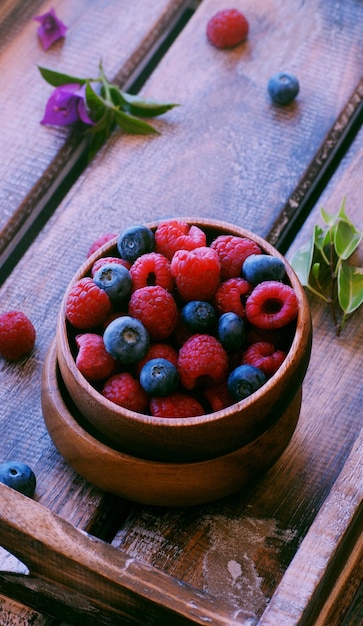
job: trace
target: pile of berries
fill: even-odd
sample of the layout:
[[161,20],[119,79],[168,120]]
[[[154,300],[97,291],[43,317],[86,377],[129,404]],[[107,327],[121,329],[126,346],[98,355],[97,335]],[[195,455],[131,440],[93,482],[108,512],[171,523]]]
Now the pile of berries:
[[295,332],[298,303],[295,292],[288,282],[283,261],[266,253],[250,238],[230,234],[208,235],[209,230],[178,220],[161,222],[154,231],[141,225],[126,229],[117,237],[114,255],[98,259],[91,268],[90,274],[73,283],[66,296],[65,304],[70,344],[78,368],[87,380],[109,400],[130,410],[159,417],[191,417],[220,410],[247,397],[264,384],[277,370],[285,358]]

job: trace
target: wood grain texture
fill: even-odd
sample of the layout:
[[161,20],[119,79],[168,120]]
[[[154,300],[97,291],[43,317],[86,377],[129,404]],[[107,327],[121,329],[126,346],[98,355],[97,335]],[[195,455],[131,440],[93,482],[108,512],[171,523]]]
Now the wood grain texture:
[[[171,19],[183,4],[183,0],[163,0],[154,4],[143,0],[135,0],[132,12],[126,3],[108,0],[101,4],[94,2],[55,1],[52,5],[60,19],[68,26],[66,37],[58,41],[47,52],[43,51],[36,34],[38,24],[32,18],[49,10],[48,3],[42,2],[27,3],[25,12],[23,2],[6,3],[9,11],[0,28],[2,33],[0,51],[0,84],[2,92],[2,129],[0,143],[0,252],[2,252],[25,220],[33,212],[39,211],[39,203],[44,204],[59,183],[75,153],[79,153],[80,136],[70,134],[67,128],[43,126],[39,123],[43,116],[46,102],[53,89],[42,79],[37,69],[38,65],[78,76],[91,77],[98,74],[98,66],[101,59],[107,76],[120,84],[124,83],[163,32]],[[155,94],[155,99],[163,100],[162,94]]]
[[[76,529],[62,519],[32,500],[25,501],[25,497],[0,483],[2,505],[0,528],[6,548],[21,556],[35,576],[38,574],[43,581],[57,584],[64,590],[72,591],[89,600],[93,608],[114,618],[114,626],[127,623],[125,619],[130,618],[133,623],[143,625],[147,614],[148,624],[169,623],[181,626],[190,623],[202,624],[209,623],[221,626],[250,626],[252,616],[246,612],[236,610],[223,601],[218,601],[218,614],[215,618],[217,603],[213,597],[180,583],[154,568],[149,567],[116,551],[109,545]],[[32,540],[26,541],[27,535]]]
[[[337,338],[325,307],[312,298],[313,328],[313,345],[312,358],[303,388],[302,416],[289,448],[274,468],[248,492],[216,506],[185,511],[162,512],[154,509],[134,510],[112,543],[131,555],[215,594],[229,597],[246,608],[254,606],[257,614],[262,614],[265,607],[270,605],[262,620],[263,624],[297,624],[310,597],[330,560],[334,563],[335,547],[348,531],[360,509],[363,496],[363,465],[361,429],[362,416],[361,349],[363,334],[363,322],[361,310],[351,319],[341,337]],[[290,252],[310,236],[321,205],[331,212],[338,211],[343,194],[347,194],[347,211],[352,220],[362,229],[360,184],[363,161],[363,134],[362,130]],[[356,567],[354,594],[361,570],[361,553],[358,546],[351,568]],[[346,602],[341,602],[335,624],[339,624],[349,603],[349,593]],[[330,586],[337,575],[337,566],[332,568]],[[234,579],[230,570],[232,561],[238,576]],[[347,540],[346,555],[353,549]],[[285,584],[289,590],[289,598],[284,595]],[[363,522],[359,516],[359,527],[362,532]],[[307,541],[299,547],[304,535]],[[295,554],[291,567],[285,571]],[[280,579],[282,586],[275,591]],[[359,254],[362,265],[363,250]]]
[[[1,361],[0,418],[0,448],[4,459],[16,454],[33,464],[39,481],[35,499],[76,526],[89,528],[101,511],[124,520],[112,544],[124,553],[211,594],[217,604],[222,597],[236,609],[252,611],[256,622],[268,605],[288,620],[289,609],[299,620],[317,585],[324,589],[323,603],[327,596],[325,571],[329,571],[328,582],[339,564],[334,547],[340,542],[351,550],[351,527],[362,492],[361,451],[361,347],[363,336],[362,314],[356,315],[342,337],[336,340],[325,308],[311,300],[314,329],[313,358],[304,387],[302,418],[288,450],[269,473],[244,493],[212,506],[163,511],[109,499],[76,476],[56,453],[45,429],[40,409],[40,375],[45,355],[54,335],[57,310],[67,282],[84,258],[89,246],[98,235],[134,222],[187,213],[191,208],[203,217],[222,217],[267,235],[276,216],[275,208],[284,206],[359,80],[362,50],[360,44],[361,10],[355,2],[322,3],[285,3],[268,1],[261,7],[247,3],[253,26],[248,44],[228,54],[208,47],[203,36],[207,12],[216,8],[217,2],[204,2],[145,87],[147,95],[162,90],[165,98],[180,96],[183,105],[157,124],[164,134],[158,138],[114,137],[70,193],[1,289],[1,300],[10,309],[19,303],[35,322],[38,334],[36,349],[29,360],[10,366]],[[320,201],[330,210],[336,210],[343,194],[347,194],[347,209],[352,219],[361,220],[362,137],[361,133]],[[306,90],[293,108],[276,111],[267,100],[265,81],[277,61],[296,70]],[[347,506],[337,520],[335,504],[341,495]],[[317,213],[317,208],[295,244],[304,240]],[[308,547],[309,561],[299,561],[299,547]],[[349,594],[341,608],[341,618],[349,603]],[[281,24],[286,36],[281,45]],[[352,573],[357,562],[352,556]]]

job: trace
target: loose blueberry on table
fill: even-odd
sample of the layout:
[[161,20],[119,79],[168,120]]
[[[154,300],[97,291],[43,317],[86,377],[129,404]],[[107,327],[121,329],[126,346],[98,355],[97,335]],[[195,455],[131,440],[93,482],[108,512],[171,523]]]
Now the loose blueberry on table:
[[[116,238],[117,254],[96,260],[88,274],[71,286],[66,301],[66,313],[70,341],[74,341],[76,365],[84,376],[108,399],[131,410],[159,417],[185,417],[213,412],[243,400],[258,389],[277,372],[284,360],[291,344],[298,312],[298,300],[286,274],[285,263],[280,257],[268,254],[251,238],[227,234],[212,237],[209,230],[177,220],[158,223],[154,231],[141,225],[126,229]],[[121,288],[122,298],[118,299],[109,287],[119,276],[126,281]]]
[[0,482],[29,497],[33,496],[36,486],[36,478],[34,472],[27,464],[16,461],[8,461],[0,464]]
[[289,72],[278,72],[271,77],[268,82],[268,91],[274,103],[282,105],[286,105],[290,103],[295,99],[299,92],[300,88],[299,82],[295,75],[294,75]]

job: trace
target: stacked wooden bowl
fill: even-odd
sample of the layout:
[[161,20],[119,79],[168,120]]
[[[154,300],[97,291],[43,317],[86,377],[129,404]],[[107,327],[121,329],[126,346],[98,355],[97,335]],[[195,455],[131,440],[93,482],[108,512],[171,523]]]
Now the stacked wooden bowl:
[[[191,218],[182,219],[206,231],[208,242],[224,233],[253,239],[265,253],[278,257],[284,261],[287,279],[297,295],[299,309],[293,336],[286,358],[275,374],[261,387],[250,396],[222,410],[196,417],[174,418],[159,418],[130,411],[108,400],[84,378],[76,366],[72,342],[72,335],[65,313],[66,293],[60,308],[56,337],[50,349],[44,366],[42,386],[42,405],[45,422],[55,445],[60,453],[77,472],[96,486],[121,497],[147,504],[167,506],[181,506],[204,503],[236,492],[271,466],[285,450],[295,429],[300,413],[303,380],[309,363],[312,331],[309,306],[303,289],[290,265],[269,243],[247,230],[221,222]],[[91,267],[99,257],[117,255],[116,240],[105,245],[86,261],[72,279],[69,287],[81,278],[90,274]],[[155,229],[158,224],[150,224],[150,228]]]

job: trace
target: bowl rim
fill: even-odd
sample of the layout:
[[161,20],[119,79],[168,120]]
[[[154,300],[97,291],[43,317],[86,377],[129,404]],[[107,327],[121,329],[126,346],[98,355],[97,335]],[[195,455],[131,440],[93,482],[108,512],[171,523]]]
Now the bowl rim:
[[228,234],[250,238],[258,244],[265,252],[281,259],[284,263],[288,279],[296,294],[299,304],[298,314],[296,320],[296,328],[293,339],[285,359],[273,376],[248,397],[220,410],[193,417],[173,418],[161,418],[134,411],[120,406],[103,396],[81,373],[77,368],[69,346],[65,309],[67,296],[73,284],[89,273],[94,262],[103,256],[110,256],[105,253],[116,246],[118,235],[103,245],[86,260],[72,277],[64,294],[59,311],[57,323],[57,338],[64,337],[64,342],[68,349],[67,354],[67,364],[73,377],[82,388],[84,392],[90,395],[97,401],[102,401],[103,406],[115,415],[119,414],[123,420],[128,419],[147,425],[166,428],[182,428],[224,420],[236,412],[246,409],[268,394],[275,385],[283,379],[285,373],[296,360],[297,350],[303,346],[307,351],[312,329],[310,307],[304,290],[294,270],[285,257],[271,244],[260,236],[245,228],[220,220],[184,216],[180,217],[160,219],[144,225],[154,230],[158,224],[166,222],[179,221],[210,229],[228,230]]

